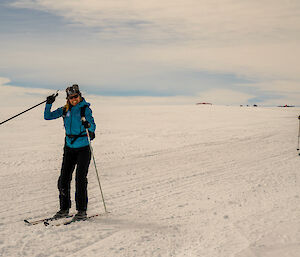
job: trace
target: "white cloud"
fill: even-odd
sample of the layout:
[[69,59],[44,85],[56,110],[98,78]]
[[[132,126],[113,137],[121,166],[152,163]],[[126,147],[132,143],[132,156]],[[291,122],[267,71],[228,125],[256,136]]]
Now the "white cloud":
[[17,87],[10,84],[11,80],[9,78],[1,77],[0,78],[1,96],[14,95],[21,97],[28,95],[28,96],[33,95],[43,95],[49,93],[49,89],[33,88],[31,88]]
[[250,99],[254,97],[254,95],[248,94],[243,93],[232,90],[222,89],[212,89],[214,90],[209,90],[201,93],[198,95],[199,101],[200,102],[208,102],[213,104],[226,105],[235,105],[246,104]]
[[[11,6],[45,11],[62,17],[72,26],[80,28],[94,28],[87,38],[78,37],[78,42],[67,38],[53,39],[39,37],[33,41],[28,39],[22,40],[22,44],[5,40],[0,43],[0,52],[6,66],[23,79],[37,83],[42,80],[54,84],[66,84],[74,81],[107,89],[113,85],[117,90],[148,90],[166,87],[171,91],[183,85],[174,83],[171,77],[164,86],[157,78],[160,74],[183,70],[202,71],[218,74],[228,73],[243,78],[253,80],[252,84],[240,85],[241,93],[247,85],[262,91],[268,91],[273,94],[293,94],[293,90],[299,91],[296,86],[300,80],[300,72],[298,63],[300,58],[300,2],[295,0],[286,1],[276,0],[258,0],[244,1],[226,0],[222,1],[214,0],[160,1],[156,0],[144,1],[133,0],[129,1],[65,0],[58,1],[40,0],[19,0],[13,2]],[[215,89],[226,89],[226,85],[210,85]],[[204,90],[194,84],[195,94]],[[33,61],[28,66],[28,59]]]
[[251,84],[247,85],[242,85],[245,86],[252,87],[254,86],[265,92],[264,94],[267,95],[269,94],[274,96],[272,98],[264,100],[263,104],[269,106],[288,105],[295,105],[299,106],[300,102],[299,100],[300,98],[300,85],[299,81],[287,80],[286,81],[282,80],[277,80],[273,81],[268,81],[259,83],[252,85]]
[[8,108],[8,109],[13,107],[18,106],[28,107],[28,105],[34,105],[40,103],[37,101],[44,101],[48,95],[54,93],[53,90],[36,88],[31,88],[17,87],[10,84],[10,78],[0,77],[0,87],[1,97],[0,106],[3,110],[3,108]]
[[[86,96],[89,101],[105,106],[110,105],[193,105],[199,102],[209,102],[215,105],[234,105],[247,104],[249,100],[253,99],[255,95],[240,92],[226,89],[212,89],[197,94],[197,95],[188,97],[186,96],[162,97],[137,97],[133,96],[127,97],[116,97],[93,95],[83,91],[84,96]],[[0,87],[2,98],[0,105],[2,111],[6,110],[13,111],[11,115],[16,114],[13,112],[21,111],[41,102],[45,100],[45,97],[55,92],[51,89],[29,88],[17,87],[10,84],[10,79],[2,77],[0,77]],[[295,105],[299,102],[300,94],[299,92],[295,93],[296,87],[286,88],[284,82],[282,81],[283,84],[276,85],[274,86],[281,90],[281,96],[275,99],[269,99],[264,101],[264,103],[256,103],[265,106],[272,106],[288,104],[289,105]],[[63,89],[59,92],[59,96],[54,104],[58,107],[64,105],[65,101],[65,93]],[[261,85],[264,89],[273,88],[268,84]],[[9,114],[5,115],[1,115],[2,119],[7,118]],[[14,109],[15,106],[19,109]]]
[[[17,87],[10,84],[10,79],[2,77],[0,77],[0,88],[2,99],[0,103],[0,106],[2,110],[6,109],[10,110],[14,110],[14,107],[19,107],[19,110],[25,109],[45,100],[47,96],[52,94],[56,91],[49,89],[31,88]],[[89,101],[103,105],[171,105],[192,105],[196,103],[199,97],[185,97],[181,96],[177,97],[137,97],[133,96],[127,97],[116,97],[93,95],[83,91],[83,96],[86,96]],[[57,107],[65,104],[65,94],[64,90],[61,90],[56,100],[55,104]]]
[[[154,0],[144,2],[137,0],[126,1],[114,0],[108,1],[86,0],[63,0],[59,1],[39,0],[16,0],[12,5],[18,7],[25,7],[47,11],[63,17],[70,22],[90,27],[100,28],[99,32],[101,36],[97,45],[105,38],[105,33],[111,40],[121,37],[134,41],[143,40],[147,44],[141,47],[141,51],[136,53],[129,47],[131,54],[145,55],[145,59],[150,56],[147,51],[153,49],[159,51],[156,60],[164,62],[164,57],[158,59],[159,55],[166,56],[164,52],[168,52],[168,58],[179,59],[193,63],[199,63],[205,65],[204,69],[210,68],[224,70],[232,65],[239,65],[244,71],[253,65],[258,68],[253,71],[276,68],[274,73],[278,74],[278,70],[282,69],[284,63],[294,75],[300,51],[299,47],[300,33],[300,2],[292,0],[284,3],[280,0],[257,0],[245,1],[225,0],[221,1],[215,0],[189,0],[185,1],[173,0],[158,1]],[[155,44],[156,38],[159,45]],[[111,43],[116,45],[116,40]],[[92,56],[87,51],[87,56]],[[219,63],[222,67],[216,67]],[[70,48],[75,42],[71,43]]]
[[199,97],[196,96],[192,97],[185,97],[181,96],[171,97],[147,97],[137,96],[139,97],[134,96],[124,97],[116,96],[112,97],[108,96],[91,95],[87,95],[87,99],[91,102],[96,103],[103,106],[119,105],[123,106],[124,105],[193,105],[195,104],[199,101]]
[[10,82],[10,79],[2,77],[0,77],[0,86],[7,84]]
[[279,94],[291,95],[295,95],[295,94],[300,96],[300,85],[299,81],[287,80],[277,80],[273,81],[269,81],[253,84],[245,84],[240,86],[254,87],[252,86],[260,88],[262,90],[270,92],[276,92]]
[[215,0],[188,0],[184,1],[178,0],[167,0],[163,1],[157,0],[144,1],[136,0],[127,1],[113,0],[108,1],[86,0],[79,0],[75,1],[71,0],[52,1],[46,0],[20,0],[15,2],[11,5],[18,7],[23,7],[47,11],[62,16],[67,20],[73,23],[91,27],[98,27],[103,29],[102,33],[112,33],[119,32],[121,36],[130,37],[135,33],[135,40],[140,33],[140,38],[151,39],[165,39],[169,37],[174,40],[177,37],[186,41],[195,40],[199,43],[204,42],[215,45],[228,44],[228,43],[237,45],[250,40],[254,43],[258,40],[264,42],[267,40],[282,40],[284,36],[288,36],[290,41],[294,39],[299,39],[300,17],[300,2],[293,0],[284,2],[280,0],[257,0],[245,1],[225,0],[221,1]]

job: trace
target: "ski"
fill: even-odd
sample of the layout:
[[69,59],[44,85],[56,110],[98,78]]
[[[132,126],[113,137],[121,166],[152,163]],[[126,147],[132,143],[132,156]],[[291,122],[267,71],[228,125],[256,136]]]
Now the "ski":
[[47,226],[54,226],[69,225],[76,222],[86,221],[93,218],[100,216],[104,216],[106,214],[104,213],[102,214],[97,214],[91,215],[85,218],[86,219],[78,220],[73,220],[61,222],[54,224],[52,224],[48,221],[50,221],[52,220],[44,221],[44,225]]
[[[58,219],[58,218],[49,217],[47,218],[45,218],[37,220],[31,221],[27,219],[24,219],[25,224],[30,226],[35,225],[46,222],[51,221],[58,220]],[[69,215],[65,217],[64,218],[69,218],[74,216],[73,215]],[[60,218],[59,219],[63,219],[63,218]]]

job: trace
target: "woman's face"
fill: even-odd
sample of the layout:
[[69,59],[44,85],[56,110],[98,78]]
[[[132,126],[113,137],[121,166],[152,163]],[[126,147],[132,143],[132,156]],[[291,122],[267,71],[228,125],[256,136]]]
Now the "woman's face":
[[80,101],[80,99],[79,94],[72,94],[74,95],[70,95],[68,98],[71,105],[73,106],[77,105]]

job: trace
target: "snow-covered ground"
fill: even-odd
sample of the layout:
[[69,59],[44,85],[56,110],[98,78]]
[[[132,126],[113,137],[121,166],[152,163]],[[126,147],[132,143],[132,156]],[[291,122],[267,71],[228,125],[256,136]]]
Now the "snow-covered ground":
[[[92,142],[109,215],[60,227],[46,227],[42,224],[34,226],[25,226],[23,219],[37,219],[53,215],[58,209],[57,179],[60,171],[64,138],[62,120],[43,121],[43,107],[39,107],[5,124],[0,127],[0,256],[65,256],[135,256],[139,257],[152,256],[251,257],[300,257],[300,157],[297,152],[298,122],[299,108],[268,108],[213,106],[136,106],[106,105],[96,101],[91,104],[97,125],[96,141]],[[89,214],[104,213],[94,167],[92,164],[89,171]],[[1,109],[0,122],[23,108]]]

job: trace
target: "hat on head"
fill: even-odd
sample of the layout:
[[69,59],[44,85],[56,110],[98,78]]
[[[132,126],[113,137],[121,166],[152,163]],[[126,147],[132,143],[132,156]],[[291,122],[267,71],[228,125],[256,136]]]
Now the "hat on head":
[[73,85],[67,88],[66,91],[67,97],[71,95],[77,94],[81,95],[81,93],[79,89],[79,86],[77,84],[73,84]]

